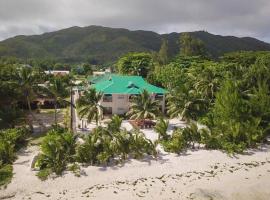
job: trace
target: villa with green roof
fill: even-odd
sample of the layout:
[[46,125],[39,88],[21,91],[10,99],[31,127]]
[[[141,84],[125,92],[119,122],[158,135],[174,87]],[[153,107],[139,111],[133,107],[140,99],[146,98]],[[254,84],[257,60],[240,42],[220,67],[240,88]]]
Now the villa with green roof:
[[94,87],[98,91],[103,93],[103,98],[100,103],[105,109],[103,114],[124,114],[129,111],[130,103],[132,96],[140,94],[143,90],[147,90],[151,95],[151,99],[160,101],[160,109],[163,113],[165,110],[165,96],[166,90],[162,89],[164,88],[157,87],[146,82],[142,77],[138,76],[128,76],[113,74],[105,74],[102,76],[94,77],[89,80],[91,87]]

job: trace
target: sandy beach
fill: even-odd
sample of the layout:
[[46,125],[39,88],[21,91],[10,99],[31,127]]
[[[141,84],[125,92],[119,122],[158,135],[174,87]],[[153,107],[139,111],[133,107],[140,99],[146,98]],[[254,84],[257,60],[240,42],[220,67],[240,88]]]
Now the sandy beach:
[[17,160],[14,164],[14,178],[7,188],[0,190],[0,199],[32,199],[36,200],[49,199],[53,200],[60,199],[129,199],[196,199],[201,200],[208,199],[249,200],[253,199],[260,200],[268,200],[270,196],[270,146],[265,146],[255,150],[251,150],[244,155],[238,155],[234,157],[230,157],[226,154],[219,151],[198,150],[188,151],[182,155],[170,154],[162,152],[157,160],[153,160],[146,158],[140,161],[131,159],[126,162],[122,165],[102,167],[95,166],[81,167],[81,177],[76,177],[72,172],[66,172],[62,177],[50,178],[49,180],[42,182],[35,176],[36,172],[30,170],[31,160],[38,150],[38,146],[32,146],[20,152]]

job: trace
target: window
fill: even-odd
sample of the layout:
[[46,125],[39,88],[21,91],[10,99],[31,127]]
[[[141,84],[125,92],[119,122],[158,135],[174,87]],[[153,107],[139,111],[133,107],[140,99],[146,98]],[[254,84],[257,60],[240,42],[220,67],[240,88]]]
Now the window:
[[103,113],[109,115],[113,114],[112,113],[112,107],[104,107]]
[[103,98],[103,102],[112,102],[112,95],[110,94],[104,94]]
[[125,95],[118,95],[118,99],[125,99]]

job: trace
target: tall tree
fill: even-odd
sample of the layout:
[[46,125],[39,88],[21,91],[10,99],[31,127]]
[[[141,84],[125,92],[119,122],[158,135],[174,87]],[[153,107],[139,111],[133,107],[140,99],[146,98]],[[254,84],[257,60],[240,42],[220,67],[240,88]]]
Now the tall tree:
[[158,101],[154,100],[152,100],[149,93],[145,90],[143,90],[141,94],[137,96],[135,96],[132,100],[131,106],[129,111],[127,112],[127,116],[128,116],[132,119],[138,120],[139,119],[143,120],[146,119],[154,119],[159,113],[159,106]]
[[183,56],[204,56],[206,55],[206,51],[204,43],[199,39],[193,37],[188,33],[182,33],[180,37],[180,54]]
[[119,59],[116,65],[118,69],[118,71],[122,74],[134,75],[146,77],[149,71],[153,66],[153,60],[151,54],[147,53],[138,53],[134,52],[136,53],[129,53],[125,55]]
[[168,41],[165,39],[163,39],[162,42],[161,47],[158,53],[159,63],[162,65],[164,65],[168,63]]
[[[21,91],[27,105],[29,112],[33,119],[39,123],[42,127],[44,126],[35,116],[32,110],[31,103],[34,99],[36,97],[36,93],[39,88],[40,88],[38,84],[37,79],[38,75],[29,67],[21,67],[18,69],[17,78],[16,76],[20,92]],[[33,128],[31,124],[31,129]]]
[[94,120],[98,126],[99,121],[102,119],[103,115],[103,109],[104,109],[102,105],[100,105],[100,101],[102,100],[103,94],[99,92],[97,92],[94,88],[90,88],[89,90],[84,92],[83,96],[82,96],[77,100],[76,104],[78,108],[78,113],[81,119],[82,118],[86,117],[89,123]]
[[69,95],[69,91],[67,83],[63,81],[60,77],[52,77],[46,87],[44,89],[46,90],[44,90],[46,97],[53,99],[54,109],[54,119],[56,126],[57,124],[57,110],[59,105],[64,104],[68,104],[72,106],[73,106],[70,101],[66,100],[67,99]]

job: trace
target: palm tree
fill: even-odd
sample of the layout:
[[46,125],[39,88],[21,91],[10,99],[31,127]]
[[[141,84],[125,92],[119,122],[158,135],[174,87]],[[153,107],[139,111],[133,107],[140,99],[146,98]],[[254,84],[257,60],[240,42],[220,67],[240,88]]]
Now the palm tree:
[[[22,91],[22,94],[27,104],[28,109],[30,114],[35,121],[38,121],[39,124],[44,127],[44,125],[36,119],[36,118],[33,112],[32,113],[31,102],[35,97],[36,95],[36,91],[37,91],[39,87],[36,80],[37,80],[37,77],[34,71],[29,67],[20,67],[17,74],[17,81],[19,89]],[[30,124],[30,128],[33,129],[32,124]]]
[[194,90],[189,90],[191,91],[174,92],[176,91],[172,92],[171,93],[168,97],[168,114],[172,117],[179,117],[183,120],[189,121],[191,119],[196,119],[198,115],[204,111],[207,102],[205,99],[199,98]]
[[65,99],[69,96],[68,84],[61,80],[61,78],[55,77],[53,77],[49,82],[46,87],[43,88],[46,90],[44,90],[46,97],[53,99],[54,109],[54,121],[57,126],[57,113],[58,105],[61,104],[68,104],[72,106],[75,106],[70,102]]
[[141,94],[139,96],[135,96],[132,100],[131,106],[129,111],[127,113],[128,116],[130,116],[130,119],[134,119],[137,120],[142,119],[140,120],[149,119],[155,119],[158,114],[160,113],[159,110],[159,105],[158,101],[154,100],[152,100],[149,93],[145,90],[143,90]]
[[220,76],[217,75],[215,71],[214,71],[210,68],[206,68],[205,70],[198,74],[195,81],[194,88],[200,93],[201,93],[203,98],[208,98],[212,101],[214,97],[214,93],[218,90],[220,81]]
[[103,94],[99,92],[98,92],[93,88],[91,88],[87,91],[85,91],[84,95],[80,97],[77,101],[78,113],[80,117],[81,118],[86,117],[89,123],[94,120],[98,126],[98,122],[103,118],[103,106],[99,103],[101,100],[103,96]]
[[162,119],[164,118],[160,118],[157,123],[155,127],[154,128],[155,131],[159,134],[158,139],[168,140],[169,136],[167,133],[168,125],[169,127],[169,121],[167,120]]
[[117,115],[113,115],[111,120],[108,124],[108,131],[112,133],[120,132],[120,130],[122,122],[123,119]]

